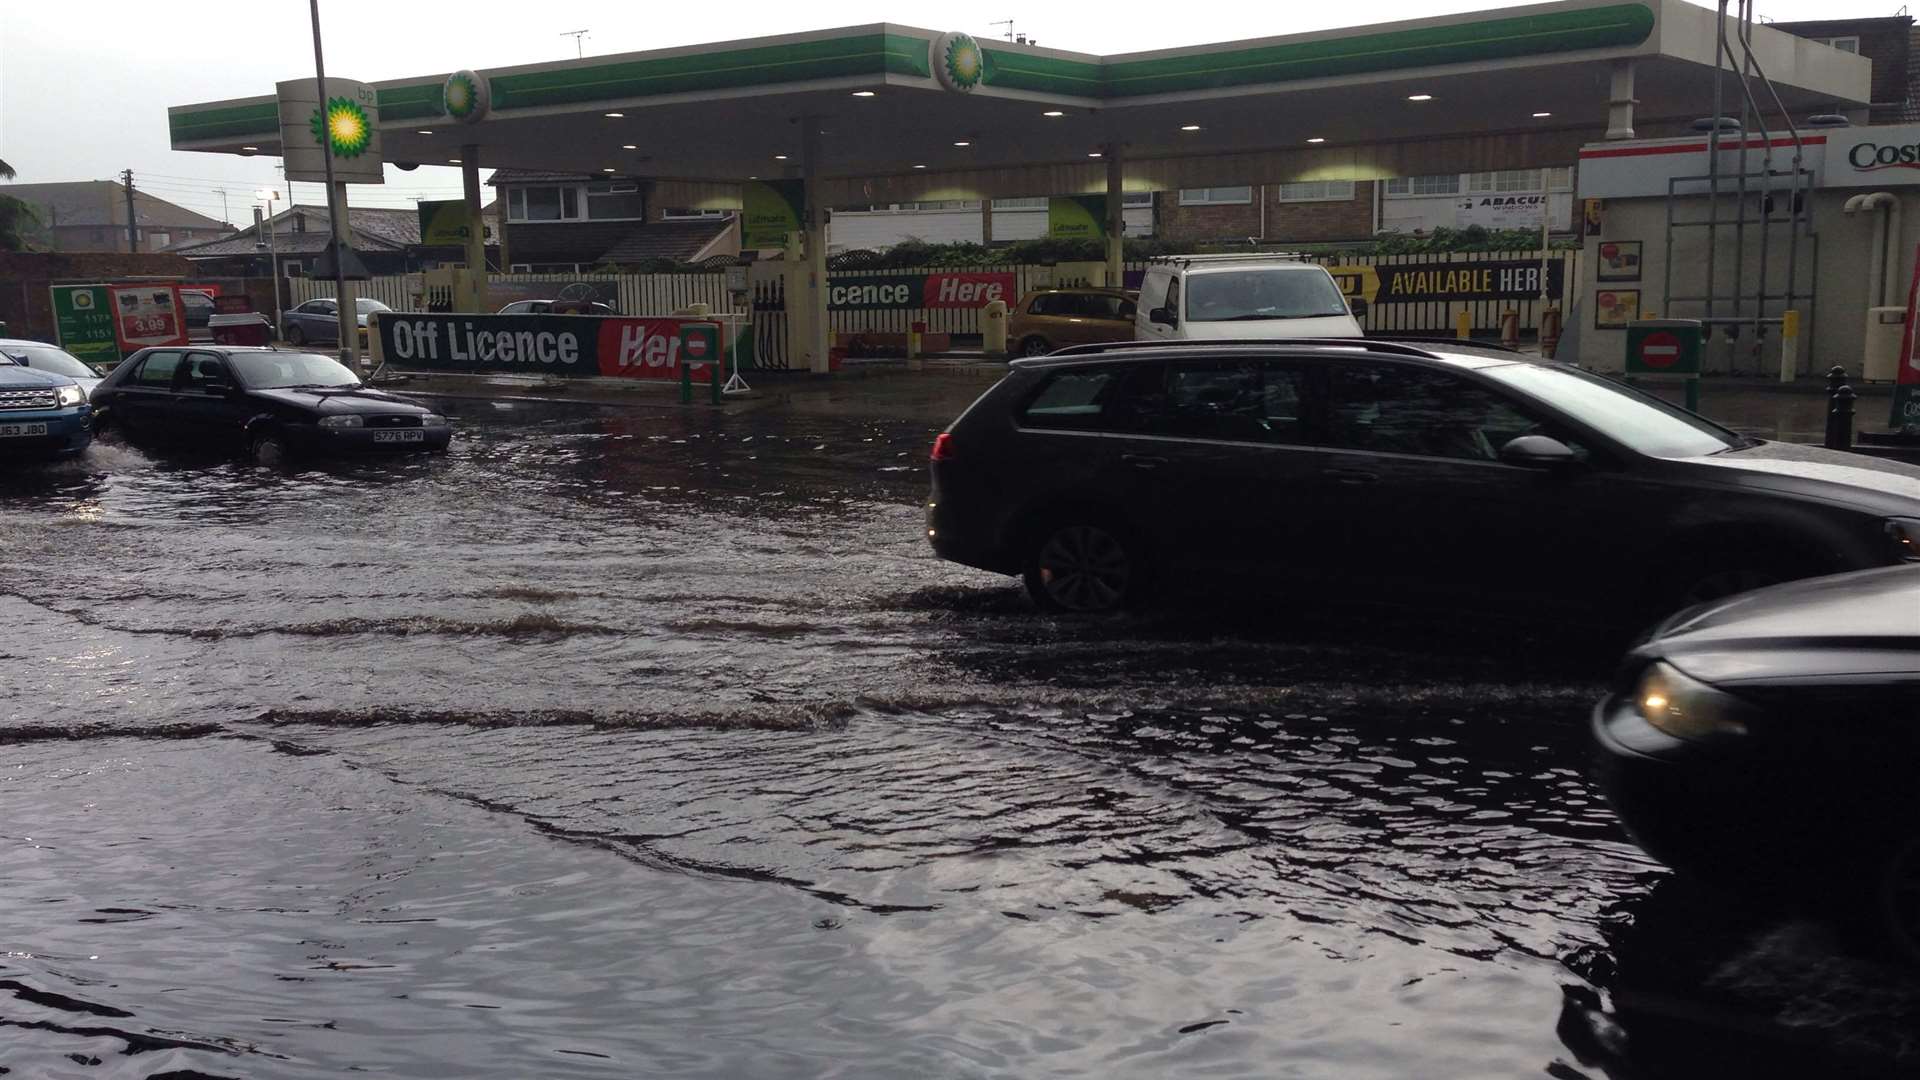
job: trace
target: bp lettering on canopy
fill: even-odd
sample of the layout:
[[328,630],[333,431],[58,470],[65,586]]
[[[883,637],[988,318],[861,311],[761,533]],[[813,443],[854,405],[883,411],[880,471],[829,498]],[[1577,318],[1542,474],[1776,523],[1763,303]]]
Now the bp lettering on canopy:
[[830,279],[828,285],[828,307],[835,310],[979,309],[995,299],[1011,304],[1014,299],[1015,275],[1011,272],[953,272],[922,275],[876,275]]
[[[595,377],[677,379],[680,373],[680,327],[685,320],[553,315],[448,315],[408,313],[377,318],[379,357],[383,362],[402,369],[530,373],[569,378]],[[688,366],[700,370],[708,359],[724,362],[724,356],[689,360]]]
[[[1541,263],[1522,259],[1466,263],[1380,264],[1375,267],[1380,282],[1375,303],[1443,301],[1521,300],[1537,299],[1541,292]],[[1554,259],[1548,262],[1547,293],[1552,298],[1562,297],[1564,284],[1564,266],[1562,260]]]

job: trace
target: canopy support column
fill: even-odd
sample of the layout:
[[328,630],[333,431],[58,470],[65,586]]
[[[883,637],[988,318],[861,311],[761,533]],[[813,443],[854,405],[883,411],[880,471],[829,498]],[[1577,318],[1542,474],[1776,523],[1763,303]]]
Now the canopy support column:
[[1112,143],[1103,148],[1106,171],[1106,285],[1114,289],[1124,284],[1124,196],[1122,150],[1120,144]]
[[472,144],[462,146],[461,166],[466,214],[470,226],[466,242],[465,259],[467,267],[468,310],[478,313],[486,313],[488,306],[487,269],[485,255],[485,232],[482,214],[481,188],[479,174],[479,146]]
[[1608,125],[1604,138],[1608,140],[1626,140],[1635,138],[1634,113],[1637,102],[1634,96],[1635,82],[1635,65],[1632,59],[1623,59],[1612,62],[1610,96],[1608,107]]
[[804,253],[807,261],[806,288],[799,300],[807,308],[804,323],[807,333],[805,348],[809,361],[809,370],[816,375],[830,372],[829,344],[832,336],[828,318],[827,285],[827,210],[823,204],[819,180],[820,155],[819,118],[802,116],[802,167],[805,221]]

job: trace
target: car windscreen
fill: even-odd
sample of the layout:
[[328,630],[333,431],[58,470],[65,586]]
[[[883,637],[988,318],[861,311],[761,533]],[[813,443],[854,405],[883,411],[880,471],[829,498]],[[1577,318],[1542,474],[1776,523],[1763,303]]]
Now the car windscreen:
[[355,303],[356,311],[361,314],[394,310],[383,302],[368,298],[356,298]]
[[251,389],[357,386],[359,381],[352,371],[331,358],[315,354],[273,351],[261,352],[231,353],[228,358],[242,384]]
[[30,346],[6,345],[0,347],[0,353],[25,366],[48,371],[71,378],[96,379],[100,376],[84,363],[63,350],[49,346]]
[[1344,316],[1349,313],[1344,299],[1328,274],[1309,269],[1255,269],[1196,272],[1187,277],[1186,319],[1199,322],[1272,320]]
[[1750,445],[1746,438],[1652,396],[1571,367],[1525,363],[1515,363],[1481,369],[1482,374],[1565,413],[1642,454],[1664,458],[1696,457]]

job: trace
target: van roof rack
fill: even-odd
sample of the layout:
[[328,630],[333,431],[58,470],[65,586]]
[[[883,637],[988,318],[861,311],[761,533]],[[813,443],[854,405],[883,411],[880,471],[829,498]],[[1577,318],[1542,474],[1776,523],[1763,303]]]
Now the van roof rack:
[[1165,341],[1133,341],[1094,343],[1072,346],[1032,359],[1044,360],[1062,357],[1076,357],[1137,350],[1203,349],[1233,347],[1287,348],[1296,347],[1334,347],[1359,350],[1378,354],[1438,358],[1437,353],[1422,343],[1372,338],[1302,338],[1241,338]]
[[1247,252],[1243,253],[1227,253],[1153,256],[1147,260],[1150,264],[1174,264],[1213,263],[1270,259],[1307,262],[1311,256],[1303,252]]

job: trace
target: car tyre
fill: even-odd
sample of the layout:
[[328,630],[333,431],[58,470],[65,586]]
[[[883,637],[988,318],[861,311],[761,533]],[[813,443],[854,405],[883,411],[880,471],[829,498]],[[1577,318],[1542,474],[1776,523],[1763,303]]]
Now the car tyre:
[[288,328],[286,339],[289,344],[298,347],[305,346],[307,338],[304,331],[298,324]]
[[1020,342],[1019,355],[1026,357],[1034,357],[1043,356],[1053,351],[1053,347],[1045,338],[1038,335],[1030,335]]
[[251,439],[251,459],[258,465],[269,468],[276,468],[287,464],[291,458],[291,450],[283,436],[275,431],[256,432]]
[[1139,544],[1128,531],[1109,522],[1095,519],[1066,519],[1036,530],[1023,580],[1029,594],[1038,606],[1049,612],[1077,614],[1107,614],[1137,605],[1145,594],[1147,575]]
[[1873,919],[1884,938],[1910,963],[1920,964],[1920,838],[1910,837],[1897,845],[1881,867],[1871,895]]

